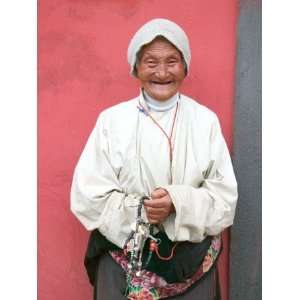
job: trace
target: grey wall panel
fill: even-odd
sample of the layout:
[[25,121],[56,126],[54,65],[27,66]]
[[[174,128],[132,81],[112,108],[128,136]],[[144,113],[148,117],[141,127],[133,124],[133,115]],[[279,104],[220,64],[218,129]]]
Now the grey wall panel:
[[231,232],[230,269],[230,300],[252,300],[261,299],[261,185],[261,1],[240,0],[240,8],[238,30],[238,51],[236,77],[236,92],[233,159],[234,165],[239,186],[239,198],[234,226],[232,227]]

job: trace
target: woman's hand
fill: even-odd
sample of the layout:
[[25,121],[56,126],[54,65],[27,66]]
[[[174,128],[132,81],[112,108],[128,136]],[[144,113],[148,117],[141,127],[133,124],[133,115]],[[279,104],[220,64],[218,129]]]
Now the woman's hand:
[[169,194],[165,189],[159,188],[155,190],[154,190],[151,195],[151,199],[147,200],[144,201],[144,205],[149,223],[152,224],[156,224],[164,222],[169,215],[174,212],[175,212],[175,208],[173,204],[172,200]]

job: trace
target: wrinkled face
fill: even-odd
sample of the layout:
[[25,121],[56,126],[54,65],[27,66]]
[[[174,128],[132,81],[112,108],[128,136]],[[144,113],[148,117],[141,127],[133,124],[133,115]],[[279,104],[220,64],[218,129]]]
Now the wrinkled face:
[[157,100],[162,101],[167,100],[177,93],[186,75],[183,59],[181,53],[168,41],[162,38],[157,38],[149,44],[143,47],[139,55],[138,63],[136,67],[137,72],[137,76],[140,81],[141,86],[147,93],[150,96]]

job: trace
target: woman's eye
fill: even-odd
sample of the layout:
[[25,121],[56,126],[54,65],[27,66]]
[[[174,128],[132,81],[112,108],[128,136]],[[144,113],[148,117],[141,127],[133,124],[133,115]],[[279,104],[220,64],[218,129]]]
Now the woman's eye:
[[169,66],[170,65],[173,65],[177,63],[177,60],[172,60],[168,61]]
[[148,61],[147,64],[150,68],[153,67],[157,66],[156,65],[156,62],[154,61]]

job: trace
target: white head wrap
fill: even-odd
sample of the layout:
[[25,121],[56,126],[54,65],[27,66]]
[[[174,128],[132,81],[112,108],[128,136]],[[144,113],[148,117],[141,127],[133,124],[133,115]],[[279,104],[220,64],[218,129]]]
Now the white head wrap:
[[191,58],[191,54],[188,37],[181,27],[175,23],[169,20],[159,18],[161,19],[154,19],[150,21],[145,24],[138,30],[130,41],[127,53],[128,61],[131,67],[130,73],[135,75],[135,67],[137,55],[140,50],[144,45],[149,43],[154,40],[158,36],[163,36],[174,45],[177,49],[181,51],[188,72]]

